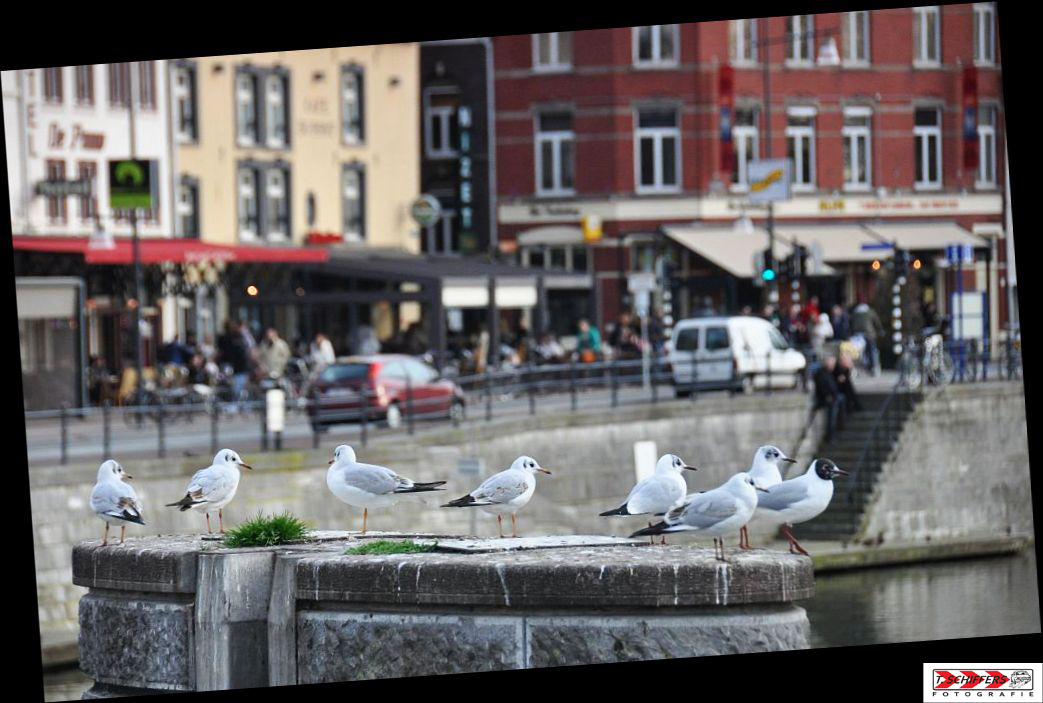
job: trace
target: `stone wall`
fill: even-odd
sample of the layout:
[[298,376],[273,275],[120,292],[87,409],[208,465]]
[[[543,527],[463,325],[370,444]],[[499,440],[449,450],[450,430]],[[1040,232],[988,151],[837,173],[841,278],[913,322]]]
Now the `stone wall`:
[[1022,383],[996,382],[950,386],[930,391],[905,425],[891,461],[885,466],[863,530],[864,537],[916,541],[984,534],[1033,533],[1033,519],[1024,388]]

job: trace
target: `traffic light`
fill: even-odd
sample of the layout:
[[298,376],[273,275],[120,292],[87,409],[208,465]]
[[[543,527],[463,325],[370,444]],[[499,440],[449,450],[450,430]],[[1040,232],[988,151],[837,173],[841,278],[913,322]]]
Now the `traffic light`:
[[776,263],[773,259],[772,254],[770,249],[765,249],[763,256],[763,267],[761,273],[761,279],[767,282],[774,281],[777,275]]
[[806,246],[798,245],[795,252],[796,269],[795,269],[797,277],[803,277],[808,275],[807,259],[809,254]]

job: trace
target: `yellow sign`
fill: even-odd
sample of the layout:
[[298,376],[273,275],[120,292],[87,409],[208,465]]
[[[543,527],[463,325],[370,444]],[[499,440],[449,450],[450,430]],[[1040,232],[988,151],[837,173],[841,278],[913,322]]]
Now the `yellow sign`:
[[582,218],[584,240],[589,243],[600,241],[602,237],[602,227],[600,217],[595,215],[587,215]]
[[759,192],[768,188],[773,184],[779,181],[783,178],[783,171],[780,169],[770,171],[764,179],[751,184],[750,188],[752,192]]

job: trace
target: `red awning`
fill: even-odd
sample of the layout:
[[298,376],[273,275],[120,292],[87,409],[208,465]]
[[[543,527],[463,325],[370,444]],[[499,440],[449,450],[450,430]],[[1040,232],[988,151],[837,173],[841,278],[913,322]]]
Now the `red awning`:
[[[142,264],[153,264],[166,262],[181,263],[191,263],[220,260],[229,263],[259,262],[276,263],[322,263],[329,260],[329,251],[324,248],[249,246],[229,246],[212,244],[190,239],[152,239],[140,238],[140,256]],[[127,265],[133,263],[132,242],[127,238],[116,238],[112,249],[89,248],[89,238],[81,237],[13,236],[13,248],[19,250],[58,253],[70,253],[84,255],[86,264],[103,265]]]

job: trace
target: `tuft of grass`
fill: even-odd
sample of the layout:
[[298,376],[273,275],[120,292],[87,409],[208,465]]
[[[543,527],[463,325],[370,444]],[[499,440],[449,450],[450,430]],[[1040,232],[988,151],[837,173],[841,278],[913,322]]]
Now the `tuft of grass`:
[[224,546],[233,548],[242,547],[272,546],[300,540],[306,536],[307,528],[306,523],[288,513],[267,517],[258,512],[257,517],[251,519],[230,530],[224,540]]
[[437,544],[418,544],[411,540],[398,541],[386,540],[376,540],[345,551],[344,555],[360,555],[377,554],[381,555],[419,553],[436,551]]

